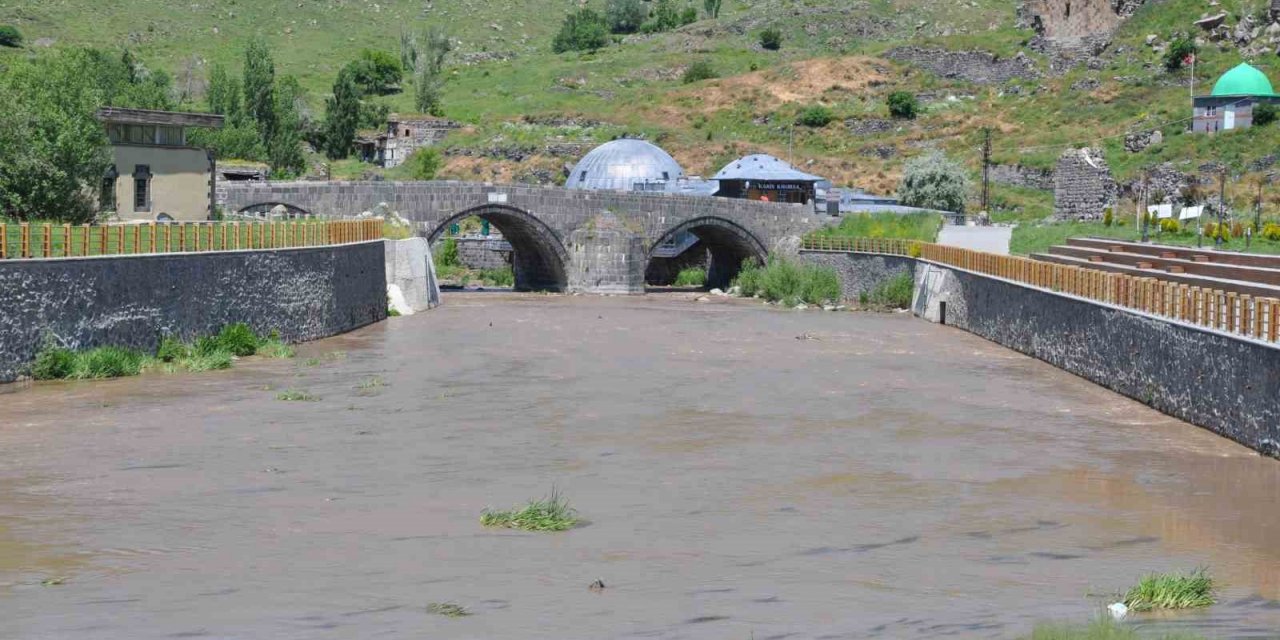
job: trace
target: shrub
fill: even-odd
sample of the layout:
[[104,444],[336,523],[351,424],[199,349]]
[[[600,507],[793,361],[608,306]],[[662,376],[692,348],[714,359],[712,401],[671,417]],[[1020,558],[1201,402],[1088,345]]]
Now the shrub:
[[360,57],[347,65],[355,83],[367,94],[381,95],[393,92],[402,80],[404,72],[400,59],[396,56],[386,51],[366,49],[360,52]]
[[766,50],[772,51],[776,51],[780,49],[782,41],[782,34],[777,28],[771,27],[762,31],[759,35],[759,42],[761,47]]
[[1103,223],[1104,227],[1112,227],[1114,220],[1114,216],[1111,207],[1104,208]]
[[695,7],[687,6],[680,15],[680,25],[686,25],[691,24],[697,21],[699,15]]
[[1268,240],[1276,241],[1280,241],[1280,224],[1272,223],[1267,223],[1262,227],[1261,235]]
[[626,34],[637,32],[648,16],[648,8],[642,0],[607,0],[605,13],[611,33]]
[[441,244],[440,250],[435,255],[435,262],[437,267],[452,267],[460,264],[458,249],[456,240],[452,238],[446,238]]
[[891,117],[901,119],[915,119],[919,111],[919,106],[916,97],[913,93],[905,91],[894,91],[888,97],[888,107]]
[[77,355],[75,371],[72,377],[84,379],[100,379],[132,376],[140,374],[144,356],[139,352],[119,347],[100,347]]
[[705,285],[707,274],[706,270],[698,267],[683,269],[679,272],[674,282],[674,285],[683,287],[692,286],[696,286],[700,287]]
[[833,269],[812,265],[804,265],[779,257],[772,257],[764,267],[759,267],[753,259],[745,260],[733,285],[739,287],[741,296],[759,295],[769,301],[781,302],[788,306],[803,302],[814,304],[838,301],[841,297],[840,279]]
[[906,163],[898,192],[902,205],[935,209],[960,213],[964,212],[969,191],[969,181],[966,171],[960,164],[949,159],[939,151],[932,152],[913,158]]
[[226,352],[217,336],[202,336],[196,340],[190,349],[189,357],[196,357],[207,356],[221,352]]
[[1170,72],[1176,71],[1182,68],[1184,62],[1188,57],[1197,53],[1198,49],[1193,39],[1184,35],[1176,38],[1172,41],[1164,56],[1164,65],[1166,70]]
[[481,281],[492,286],[505,287],[510,287],[514,285],[514,275],[513,270],[510,266],[506,267],[491,269],[484,269],[479,272],[478,276]]
[[760,285],[762,270],[757,260],[753,258],[748,258],[743,261],[738,275],[731,284],[738,287],[740,296],[749,297],[754,296],[760,292]]
[[1159,226],[1162,233],[1179,233],[1181,230],[1181,226],[1178,220],[1169,218],[1159,220]]
[[671,30],[681,25],[681,17],[674,4],[673,0],[657,0],[653,4],[650,21],[644,24],[641,29],[645,33],[656,33]]
[[597,12],[589,8],[581,8],[567,15],[553,41],[552,49],[556,53],[562,53],[570,51],[595,51],[606,46],[609,41],[609,30],[605,18]]
[[914,279],[910,273],[901,273],[881,282],[866,295],[866,302],[871,305],[879,307],[898,309],[904,309],[910,307],[914,286]]
[[180,362],[186,370],[195,372],[228,369],[232,366],[232,354],[226,351],[215,351],[202,355],[184,357]]
[[1265,126],[1271,124],[1277,119],[1278,112],[1277,105],[1270,103],[1259,103],[1253,109],[1252,120],[1252,124],[1256,126]]
[[17,48],[22,46],[23,37],[16,27],[9,25],[0,25],[0,46]]
[[32,369],[32,377],[37,380],[45,380],[64,379],[70,377],[74,372],[76,356],[71,350],[59,347],[51,341],[48,341],[38,354]]
[[257,351],[259,344],[259,339],[246,323],[235,323],[223,327],[215,339],[217,344],[223,351],[227,351],[233,355],[242,357],[254,355]]
[[690,64],[686,69],[682,77],[682,82],[688,84],[709,79],[717,78],[718,74],[708,60],[699,60]]
[[190,349],[182,342],[171,336],[167,336],[162,339],[160,344],[157,349],[156,358],[161,361],[167,363],[171,363],[189,357],[190,353]]
[[1244,237],[1245,231],[1244,225],[1241,222],[1237,221],[1232,223],[1230,228],[1231,236],[1236,238],[1240,238]]
[[442,165],[441,153],[435,147],[424,147],[416,150],[406,159],[404,171],[409,179],[416,180],[433,180]]
[[796,122],[803,126],[818,128],[826,127],[834,118],[831,110],[824,106],[820,105],[812,105],[805,108],[798,114]]
[[704,0],[704,8],[708,17],[714,19],[718,18],[721,8],[723,0]]
[[1213,591],[1213,579],[1202,569],[1198,569],[1188,574],[1153,574],[1146,576],[1134,587],[1127,592],[1124,599],[1124,604],[1134,611],[1147,611],[1157,609],[1177,609],[1203,607],[1214,604]]

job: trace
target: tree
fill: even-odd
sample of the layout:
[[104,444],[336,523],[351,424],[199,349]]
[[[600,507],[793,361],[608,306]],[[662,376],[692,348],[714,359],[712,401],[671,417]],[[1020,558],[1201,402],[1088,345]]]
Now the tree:
[[72,223],[88,223],[96,217],[97,207],[94,199],[110,161],[106,132],[94,114],[104,103],[105,94],[97,76],[87,72],[83,64],[90,58],[80,51],[69,51],[30,59],[16,58],[6,61],[4,73],[0,73],[0,216],[25,220],[45,218]]
[[681,26],[679,13],[674,4],[673,0],[656,0],[651,15],[651,20],[643,26],[642,30],[647,33],[661,32],[671,30]]
[[438,28],[433,27],[424,34],[421,50],[417,50],[414,55],[416,62],[415,87],[415,106],[420,112],[438,116],[443,116],[442,96],[443,86],[443,69],[447,56],[452,50],[452,44],[446,34]]
[[1166,70],[1170,72],[1176,71],[1182,68],[1184,61],[1199,52],[1194,40],[1184,35],[1181,35],[1173,40],[1170,44],[1164,56],[1164,65]]
[[221,64],[215,64],[210,70],[206,95],[206,100],[210,112],[226,116],[228,120],[238,122],[243,115],[241,101],[241,84],[233,80]]
[[712,19],[718,19],[722,4],[722,0],[704,0],[704,8],[708,17]]
[[19,30],[15,27],[10,25],[0,25],[0,46],[6,47],[17,48],[21,47],[23,42],[23,37]]
[[274,118],[277,125],[275,135],[267,142],[268,152],[268,160],[274,174],[281,176],[293,176],[301,174],[306,169],[306,161],[301,145],[303,136],[304,120],[300,105],[304,103],[304,92],[294,76],[283,76],[280,81],[275,92]]
[[891,117],[901,119],[915,119],[918,114],[919,108],[917,100],[913,93],[905,91],[894,91],[888,97],[888,107]]
[[399,60],[390,54],[384,51],[365,49],[361,53],[358,59],[348,64],[352,71],[354,80],[364,93],[378,95],[385,95],[396,91],[403,76],[403,68]]
[[581,8],[567,15],[553,41],[552,49],[556,53],[562,53],[570,51],[595,51],[607,46],[609,39],[608,25],[603,16],[589,8]]
[[759,36],[759,40],[761,47],[767,50],[775,51],[780,49],[782,41],[782,34],[777,28],[771,27],[762,31]]
[[1254,126],[1265,126],[1270,124],[1277,119],[1277,106],[1272,103],[1262,102],[1253,107],[1252,122]]
[[804,109],[798,114],[796,122],[803,126],[817,128],[821,128],[827,126],[834,119],[834,115],[827,107],[820,105],[812,105]]
[[964,212],[970,188],[968,177],[963,167],[959,164],[949,159],[941,152],[936,150],[913,158],[906,163],[901,183],[898,190],[899,199],[903,205],[960,213]]
[[682,78],[683,83],[688,84],[709,79],[717,78],[718,74],[713,66],[706,60],[699,60],[692,63],[684,72]]
[[628,34],[638,31],[648,16],[648,8],[642,0],[607,0],[605,13],[611,33]]
[[326,110],[324,136],[325,156],[332,160],[342,159],[348,156],[353,145],[359,116],[360,102],[360,92],[349,68],[344,68],[339,73],[333,88],[333,96],[326,100]]
[[259,37],[251,39],[245,51],[245,60],[243,82],[244,89],[243,93],[244,105],[247,114],[255,123],[264,140],[269,140],[275,135],[275,76],[274,63],[269,49],[265,41]]
[[432,147],[421,147],[416,150],[404,161],[404,172],[408,178],[414,180],[433,180],[442,165],[442,158],[438,150]]

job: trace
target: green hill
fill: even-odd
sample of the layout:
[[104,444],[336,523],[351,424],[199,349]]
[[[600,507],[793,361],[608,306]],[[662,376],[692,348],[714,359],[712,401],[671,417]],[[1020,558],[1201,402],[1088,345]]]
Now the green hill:
[[[15,24],[25,35],[28,52],[50,47],[83,46],[130,50],[150,66],[171,72],[177,85],[199,89],[211,62],[238,67],[245,42],[262,35],[272,47],[279,72],[298,76],[316,118],[338,70],[366,47],[398,53],[400,35],[433,26],[444,27],[457,46],[448,63],[444,114],[469,126],[450,138],[446,176],[464,179],[554,181],[585,146],[625,133],[646,135],[666,147],[693,173],[705,175],[738,154],[759,150],[792,157],[808,170],[879,192],[893,191],[902,162],[925,146],[939,146],[977,169],[983,127],[994,129],[993,159],[998,163],[1049,168],[1064,148],[1085,143],[1103,147],[1118,180],[1134,180],[1143,167],[1169,161],[1177,172],[1194,173],[1205,163],[1222,162],[1245,173],[1280,144],[1280,130],[1275,126],[1211,136],[1180,135],[1190,111],[1186,72],[1166,73],[1158,47],[1182,32],[1205,36],[1197,69],[1198,85],[1206,88],[1217,75],[1246,58],[1275,78],[1280,66],[1265,33],[1250,46],[1209,38],[1193,25],[1207,8],[1201,0],[1149,0],[1119,28],[1109,48],[1061,73],[1050,56],[1033,47],[1034,31],[1015,28],[1015,0],[726,0],[720,18],[700,20],[665,34],[618,36],[616,43],[594,54],[552,54],[549,44],[563,17],[579,3],[568,0],[205,0],[180,4],[164,0],[133,0],[111,6],[89,0],[0,0],[0,24]],[[1024,77],[985,83],[943,76],[923,68],[943,59],[942,51],[991,52],[991,68],[1017,63],[1030,70]],[[1035,189],[996,187],[995,201],[1006,217],[1039,218],[1048,213],[1052,195]],[[1221,0],[1229,29],[1252,16],[1265,29],[1266,0]],[[924,111],[916,120],[889,120],[885,99],[899,89],[921,96]],[[1126,131],[1160,127],[1165,141],[1135,154],[1123,149]],[[834,118],[826,127],[792,126],[800,109],[817,103],[829,108]],[[684,85],[682,71],[695,61],[707,61],[720,77]],[[784,33],[781,51],[765,51],[758,44],[758,33],[768,26]],[[398,111],[413,111],[411,89],[375,99]],[[374,169],[348,160],[334,166],[336,175],[359,175]],[[906,45],[926,49],[911,62],[896,48]]]

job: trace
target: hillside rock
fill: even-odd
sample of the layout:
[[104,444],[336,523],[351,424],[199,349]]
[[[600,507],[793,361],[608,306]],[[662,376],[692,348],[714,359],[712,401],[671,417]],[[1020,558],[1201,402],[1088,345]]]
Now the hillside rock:
[[884,55],[889,59],[918,66],[945,78],[959,79],[979,84],[1002,84],[1015,79],[1037,79],[1040,75],[1032,61],[1020,52],[1015,58],[1001,59],[993,54],[983,51],[956,52],[910,46],[902,46],[890,50]]

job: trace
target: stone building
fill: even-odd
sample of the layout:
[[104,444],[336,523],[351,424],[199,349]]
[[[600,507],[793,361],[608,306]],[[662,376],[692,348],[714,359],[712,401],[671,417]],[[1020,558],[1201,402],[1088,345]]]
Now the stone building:
[[112,163],[103,177],[98,194],[100,211],[115,213],[119,218],[137,220],[179,220],[192,221],[209,219],[212,214],[216,181],[216,163],[212,152],[187,144],[187,130],[193,127],[221,128],[224,116],[195,113],[186,113],[104,107],[96,115],[106,128],[111,147]]
[[1019,26],[1034,29],[1041,44],[1055,51],[1071,51],[1095,55],[1109,44],[1111,37],[1125,19],[1130,17],[1146,0],[1021,0],[1017,6],[1017,21]]
[[1252,127],[1254,107],[1261,103],[1280,104],[1280,97],[1275,94],[1271,82],[1263,72],[1246,63],[1242,63],[1220,76],[1210,95],[1196,96],[1193,100],[1193,112],[1192,131],[1198,133],[1210,133]]
[[386,168],[392,168],[400,165],[418,148],[439,144],[452,131],[461,127],[459,123],[445,119],[424,115],[400,114],[391,114],[383,131],[372,131],[364,132],[356,139],[357,155],[361,160]]
[[1118,198],[1119,190],[1101,150],[1093,148],[1069,149],[1059,157],[1054,174],[1055,218],[1061,220],[1087,220],[1102,219],[1105,208],[1114,206]]

